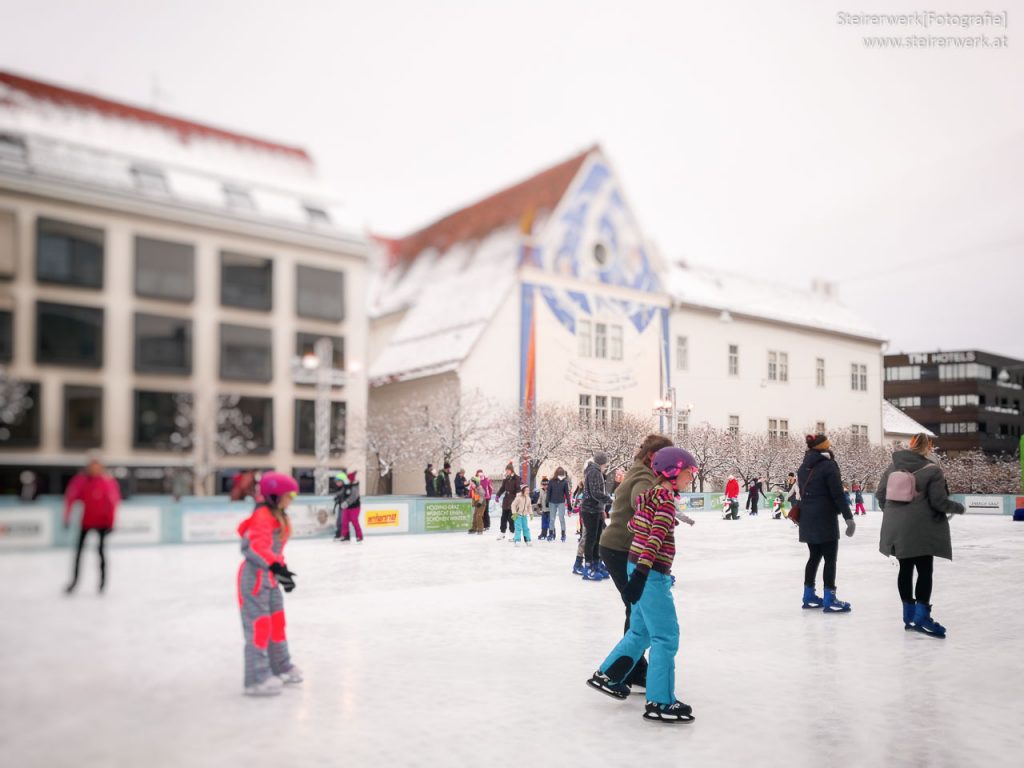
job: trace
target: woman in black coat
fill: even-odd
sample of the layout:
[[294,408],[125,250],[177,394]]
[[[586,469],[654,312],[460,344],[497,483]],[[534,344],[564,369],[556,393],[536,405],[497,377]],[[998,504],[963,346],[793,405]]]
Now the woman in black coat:
[[[839,467],[835,461],[828,438],[823,434],[805,437],[808,449],[797,474],[799,491],[799,540],[807,544],[809,555],[805,570],[803,608],[821,608],[826,612],[847,612],[852,608],[849,604],[836,598],[836,564],[840,534],[837,515],[842,515],[846,521],[846,535],[852,537],[856,527],[842,483]],[[823,578],[825,590],[823,599],[815,594],[815,583],[818,567],[823,558],[825,563]]]

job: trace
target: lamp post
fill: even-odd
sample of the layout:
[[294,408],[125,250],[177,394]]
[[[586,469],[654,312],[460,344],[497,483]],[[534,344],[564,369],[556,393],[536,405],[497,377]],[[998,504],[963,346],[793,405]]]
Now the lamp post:
[[303,355],[301,361],[302,368],[309,372],[314,373],[316,386],[314,420],[316,466],[314,476],[315,494],[319,496],[327,495],[329,487],[328,465],[330,454],[330,436],[331,428],[330,419],[333,364],[333,345],[331,339],[323,337],[315,341],[314,350]]
[[[676,397],[676,389],[672,386],[668,391],[663,399],[656,399],[654,402],[653,412],[659,415],[659,431],[663,434],[667,433],[670,439],[675,443],[676,437],[676,420],[677,416]],[[666,417],[668,417],[668,428],[666,431],[665,424]],[[688,405],[687,412],[692,409],[692,405]]]

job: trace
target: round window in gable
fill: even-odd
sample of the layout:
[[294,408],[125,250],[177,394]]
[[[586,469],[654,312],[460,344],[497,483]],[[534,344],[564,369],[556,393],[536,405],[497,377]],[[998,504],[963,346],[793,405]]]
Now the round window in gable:
[[603,243],[599,243],[594,246],[593,253],[593,257],[596,263],[602,267],[606,265],[608,258],[607,250]]

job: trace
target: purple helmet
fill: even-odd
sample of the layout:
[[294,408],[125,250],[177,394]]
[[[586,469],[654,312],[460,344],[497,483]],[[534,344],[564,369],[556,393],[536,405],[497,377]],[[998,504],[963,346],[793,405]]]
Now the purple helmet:
[[690,469],[696,472],[698,468],[696,460],[690,452],[674,446],[670,446],[658,450],[652,458],[651,467],[655,474],[671,479],[676,477],[685,470]]
[[259,485],[261,495],[272,503],[289,494],[296,495],[299,490],[297,481],[291,476],[276,472],[269,472],[262,475]]

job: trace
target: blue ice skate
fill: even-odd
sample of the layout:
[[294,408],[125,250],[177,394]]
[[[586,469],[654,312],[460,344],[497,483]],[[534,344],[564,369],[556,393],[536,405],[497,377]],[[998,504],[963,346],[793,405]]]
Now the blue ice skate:
[[814,609],[823,607],[823,602],[822,598],[816,595],[813,586],[804,586],[802,609]]

